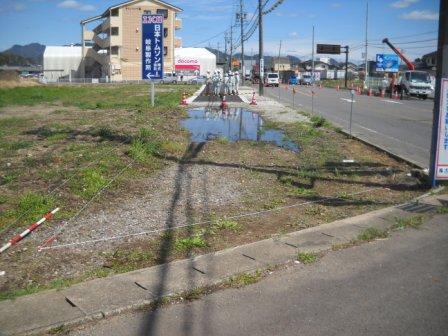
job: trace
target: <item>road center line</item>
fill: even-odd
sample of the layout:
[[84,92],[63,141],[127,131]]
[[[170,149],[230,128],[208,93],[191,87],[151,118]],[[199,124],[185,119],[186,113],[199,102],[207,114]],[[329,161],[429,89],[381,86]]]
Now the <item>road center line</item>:
[[381,101],[389,103],[397,104],[401,104],[401,105],[404,103],[390,100],[381,100]]
[[357,102],[354,100],[353,101],[350,99],[344,98],[340,98],[341,100],[346,101],[350,103],[352,102],[355,103]]

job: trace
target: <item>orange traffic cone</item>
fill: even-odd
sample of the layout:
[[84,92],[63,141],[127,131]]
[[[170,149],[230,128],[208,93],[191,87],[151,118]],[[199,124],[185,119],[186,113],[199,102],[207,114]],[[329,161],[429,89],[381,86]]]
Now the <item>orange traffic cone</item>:
[[384,98],[385,96],[385,89],[381,89],[381,97]]
[[255,92],[253,92],[252,101],[251,99],[250,105],[257,105],[257,103],[255,97]]
[[228,110],[229,107],[227,102],[226,100],[226,96],[223,96],[220,108],[222,109],[220,110]]
[[336,90],[339,91],[340,91],[340,86],[338,84]]
[[187,100],[187,96],[185,92],[184,92],[182,96],[181,104],[182,106],[186,106],[188,105]]
[[399,100],[400,99],[398,93],[397,89],[396,91],[395,89],[393,96],[393,97],[395,100]]

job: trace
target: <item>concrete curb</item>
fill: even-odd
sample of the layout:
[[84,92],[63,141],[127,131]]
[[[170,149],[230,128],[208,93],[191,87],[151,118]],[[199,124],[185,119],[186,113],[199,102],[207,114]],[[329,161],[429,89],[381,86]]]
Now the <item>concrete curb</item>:
[[[4,335],[33,335],[51,330],[62,325],[69,327],[119,314],[126,311],[147,307],[161,299],[200,288],[219,285],[235,274],[248,273],[274,266],[279,266],[295,260],[298,252],[312,252],[317,253],[331,250],[334,245],[347,243],[357,238],[360,233],[371,226],[383,230],[390,229],[397,217],[404,218],[416,215],[401,204],[399,205],[299,231],[244,245],[239,246],[189,259],[183,260],[104,278],[95,279],[60,290],[52,290],[11,300],[0,302],[0,323]],[[448,201],[448,195],[434,196],[433,191],[416,199],[412,202],[439,206]]]

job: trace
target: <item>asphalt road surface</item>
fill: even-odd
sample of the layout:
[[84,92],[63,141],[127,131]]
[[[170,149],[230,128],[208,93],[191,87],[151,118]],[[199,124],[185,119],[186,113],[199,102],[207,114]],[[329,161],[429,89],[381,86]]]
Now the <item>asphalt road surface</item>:
[[[429,168],[433,109],[433,100],[429,99],[425,101],[413,98],[403,100],[355,95],[353,106],[352,131],[354,135],[418,165],[422,168]],[[321,88],[314,88],[314,105],[310,87],[298,86],[294,101],[295,107],[310,111],[314,109],[315,113],[320,114],[336,125],[348,131],[349,127],[351,96],[349,91]],[[293,106],[293,98],[292,87],[287,91],[283,88],[265,88],[265,94],[270,97],[278,99],[280,92],[280,101],[288,106]]]
[[178,336],[183,335],[223,336],[228,335],[286,336],[331,335],[357,336],[362,335],[401,335],[405,336],[424,335],[438,336],[447,335],[448,325],[448,235],[447,216],[441,216],[419,230],[409,229],[396,233],[389,239],[377,241],[337,252],[331,252],[313,265],[296,264],[285,270],[276,272],[255,285],[220,291],[193,302],[175,305],[152,312],[136,312],[119,315],[72,331],[69,335],[115,336],[156,335]]

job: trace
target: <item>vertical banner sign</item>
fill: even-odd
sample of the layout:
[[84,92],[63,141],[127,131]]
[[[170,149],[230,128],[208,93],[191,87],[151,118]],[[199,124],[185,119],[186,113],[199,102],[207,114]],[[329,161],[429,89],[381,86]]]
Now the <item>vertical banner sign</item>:
[[142,18],[142,79],[163,79],[163,56],[164,52],[163,43],[163,22],[164,18],[163,15],[143,15]]
[[440,116],[438,134],[438,138],[436,158],[435,177],[438,180],[448,180],[448,79],[442,79],[442,82],[440,98]]

